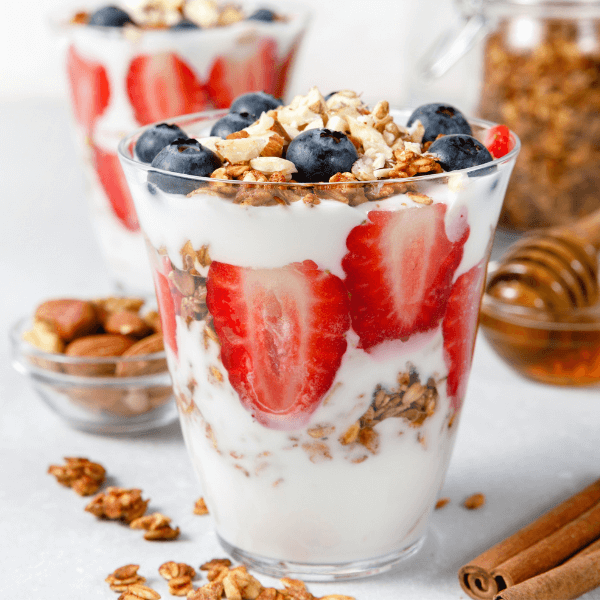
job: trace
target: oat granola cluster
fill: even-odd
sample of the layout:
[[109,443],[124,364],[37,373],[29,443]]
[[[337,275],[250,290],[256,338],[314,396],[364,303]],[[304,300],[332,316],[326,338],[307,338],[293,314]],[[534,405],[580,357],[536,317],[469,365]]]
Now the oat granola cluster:
[[[522,148],[508,188],[500,223],[515,230],[564,224],[591,212],[600,206],[597,191],[600,186],[600,55],[599,51],[600,29],[596,21],[548,19],[540,21],[540,35],[526,47],[516,47],[512,42],[515,23],[510,20],[502,21],[486,43],[483,85],[480,112],[484,118],[505,123],[521,137]],[[584,41],[594,41],[593,48]]]
[[55,476],[58,482],[66,487],[70,487],[78,494],[82,496],[87,496],[95,493],[105,481],[106,471],[102,465],[90,461],[86,458],[78,457],[65,457],[65,465],[51,465],[48,469],[48,474]]
[[[230,600],[356,600],[352,597],[336,594],[330,594],[319,598],[310,593],[302,581],[289,578],[281,578],[283,589],[263,586],[259,580],[250,574],[244,565],[233,567],[231,560],[224,558],[215,558],[201,565],[200,570],[206,572],[207,583],[197,588],[193,584],[196,574],[195,568],[187,564],[169,561],[162,564],[158,569],[159,573],[169,584],[169,593],[174,596],[186,596],[188,600],[219,600],[223,598]],[[130,564],[117,569],[105,579],[113,591],[123,592],[118,600],[158,600],[162,597],[153,589],[145,585],[146,579],[137,574],[140,565]]]

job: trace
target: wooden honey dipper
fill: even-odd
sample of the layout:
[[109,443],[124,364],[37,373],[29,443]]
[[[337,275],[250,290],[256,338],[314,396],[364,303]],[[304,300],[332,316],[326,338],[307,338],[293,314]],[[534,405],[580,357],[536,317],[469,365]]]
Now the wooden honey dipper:
[[505,303],[559,312],[595,305],[600,299],[598,275],[598,253],[600,249],[600,209],[590,215],[568,226],[552,228],[527,234],[512,245],[504,256],[497,270],[492,274],[487,287],[488,294]]

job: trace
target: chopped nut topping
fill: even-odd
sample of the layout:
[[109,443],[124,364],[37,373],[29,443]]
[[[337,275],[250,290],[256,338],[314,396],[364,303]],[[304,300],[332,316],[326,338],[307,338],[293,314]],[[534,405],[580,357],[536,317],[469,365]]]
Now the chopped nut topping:
[[151,541],[163,541],[176,539],[180,533],[179,527],[173,529],[170,524],[171,519],[160,513],[153,513],[153,514],[139,517],[130,523],[131,529],[141,529],[145,530],[144,539]]
[[140,565],[130,564],[116,569],[113,573],[108,576],[105,580],[113,591],[122,592],[126,591],[129,586],[135,584],[141,584],[145,582],[145,578],[137,574]]
[[209,512],[203,497],[200,497],[196,502],[193,511],[194,514],[202,516],[209,514]]
[[476,493],[466,499],[463,504],[465,508],[471,510],[475,510],[481,508],[485,504],[486,500],[485,494],[480,493]]
[[57,481],[64,486],[73,488],[75,492],[82,496],[86,496],[96,493],[99,488],[105,480],[106,471],[100,464],[91,462],[86,458],[65,457],[66,466],[51,465],[48,470],[48,473],[56,477]]
[[143,500],[139,489],[127,489],[115,487],[108,487],[105,493],[98,494],[86,507],[85,510],[100,518],[104,518],[114,520],[120,520],[128,524],[143,515],[146,511],[149,500]]

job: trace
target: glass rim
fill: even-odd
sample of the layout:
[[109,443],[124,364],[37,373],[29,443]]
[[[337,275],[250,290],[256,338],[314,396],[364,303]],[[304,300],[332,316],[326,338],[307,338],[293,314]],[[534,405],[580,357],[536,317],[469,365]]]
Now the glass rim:
[[46,360],[57,363],[69,365],[97,365],[119,363],[132,363],[162,360],[166,360],[166,351],[164,350],[157,352],[132,356],[81,357],[49,352],[43,350],[22,339],[21,334],[23,333],[25,326],[32,324],[30,317],[21,317],[12,326],[9,330],[9,336],[14,348],[18,352],[20,356],[29,356]]
[[[496,166],[514,162],[521,148],[521,141],[514,131],[508,129],[515,146],[506,155],[483,164],[463,169],[439,173],[421,175],[403,178],[385,179],[376,179],[365,181],[300,183],[302,182],[255,182],[220,179],[183,174],[152,167],[150,163],[144,163],[130,156],[129,148],[134,139],[138,137],[146,130],[160,123],[166,122],[179,124],[180,121],[194,121],[202,119],[220,118],[228,113],[229,109],[217,109],[176,116],[138,128],[120,140],[117,150],[120,160],[129,166],[142,171],[157,173],[186,180],[209,184],[216,184],[225,183],[242,187],[271,187],[295,189],[324,189],[341,185],[355,187],[418,182],[439,180],[457,175],[469,175]],[[489,129],[499,124],[478,118],[467,118],[469,124],[480,126],[484,129]],[[391,108],[389,113],[409,117],[413,110],[404,110]],[[490,175],[495,174],[495,170],[491,170]]]
[[[192,29],[185,29],[174,31],[169,27],[161,28],[150,28],[134,27],[135,32],[145,36],[159,37],[167,35],[197,35],[201,34],[206,37],[214,37],[222,35],[236,25],[245,24],[255,27],[283,27],[297,24],[299,20],[305,28],[312,13],[310,7],[300,2],[293,1],[284,3],[285,9],[282,9],[280,4],[268,0],[264,3],[253,0],[240,0],[239,4],[244,8],[249,4],[254,8],[269,8],[286,16],[293,17],[286,21],[264,23],[259,21],[249,21],[245,19],[227,26]],[[82,27],[92,34],[109,39],[120,38],[135,42],[124,35],[124,28],[120,27],[100,26],[89,26],[85,24],[73,23],[70,19],[76,12],[80,12],[82,8],[81,3],[72,2],[68,5],[49,12],[45,18],[53,31],[66,34],[75,31],[81,31]],[[104,4],[93,1],[88,8],[92,9],[103,8]]]

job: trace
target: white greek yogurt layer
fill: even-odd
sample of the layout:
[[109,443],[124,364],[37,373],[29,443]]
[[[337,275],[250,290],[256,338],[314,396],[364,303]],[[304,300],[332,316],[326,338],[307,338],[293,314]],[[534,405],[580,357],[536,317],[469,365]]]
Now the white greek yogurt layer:
[[[168,352],[175,388],[179,398],[184,435],[210,511],[223,538],[238,549],[265,557],[302,563],[339,563],[373,558],[404,549],[420,540],[443,480],[457,428],[445,382],[447,376],[441,327],[425,334],[413,335],[407,342],[385,342],[368,354],[358,347],[358,337],[351,329],[347,334],[348,348],[330,389],[306,426],[296,431],[279,431],[262,426],[242,405],[219,358],[220,346],[203,336],[204,321],[193,321],[189,326],[178,316],[176,331],[179,358]],[[161,193],[149,194],[143,170],[127,169],[141,225],[153,247],[165,252],[176,267],[183,268],[180,250],[189,239],[196,250],[207,245],[211,259],[243,267],[270,268],[311,259],[322,269],[344,278],[341,262],[346,250],[346,239],[352,228],[364,222],[370,210],[402,210],[416,205],[405,194],[352,207],[329,199],[311,207],[300,201],[287,206],[243,207],[221,197],[198,194],[189,198]],[[492,176],[471,178],[458,175],[446,185],[434,180],[420,191],[447,205],[446,234],[455,239],[459,223],[466,221],[471,229],[455,279],[487,256],[504,193],[501,173]],[[389,390],[397,386],[398,373],[408,372],[412,366],[418,373],[421,385],[434,378],[439,396],[435,412],[416,428],[403,418],[389,418],[377,423],[378,447],[374,454],[360,444],[343,445],[338,439],[365,413],[372,401],[377,384]],[[334,428],[326,438],[316,440],[308,431],[320,426]],[[328,450],[313,444],[322,442]]]

